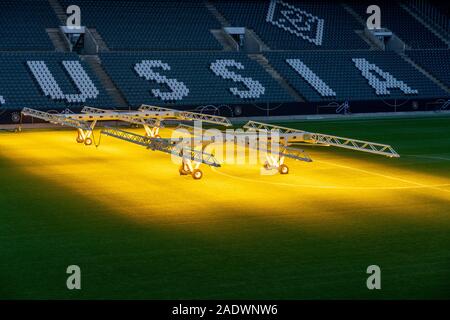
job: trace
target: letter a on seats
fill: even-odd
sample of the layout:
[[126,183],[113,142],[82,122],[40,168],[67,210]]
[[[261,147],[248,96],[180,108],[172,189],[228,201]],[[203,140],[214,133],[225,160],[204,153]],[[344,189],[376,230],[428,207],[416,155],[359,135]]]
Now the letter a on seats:
[[2,95],[0,95],[0,105],[7,103],[6,102]]
[[248,91],[240,90],[236,87],[229,88],[232,94],[239,97],[243,99],[250,98],[258,98],[265,94],[265,88],[260,82],[249,77],[244,77],[232,71],[228,70],[228,67],[234,67],[240,70],[244,70],[244,66],[241,63],[236,61],[233,59],[219,59],[212,63],[211,62],[210,68],[213,72],[215,74],[225,79],[230,79],[236,82],[240,82],[244,84],[249,90]]
[[160,60],[142,60],[141,62],[136,64],[134,68],[138,75],[148,80],[156,81],[159,84],[164,84],[170,88],[171,92],[163,92],[159,89],[152,89],[151,91],[152,95],[165,101],[177,101],[181,100],[189,94],[189,90],[187,86],[182,82],[175,79],[170,79],[162,75],[157,72],[153,71],[153,68],[159,68],[163,70],[171,70],[171,67],[166,63],[164,63]]
[[[374,64],[369,63],[366,59],[362,58],[353,58],[352,60],[357,68],[361,71],[361,73],[368,81],[369,85],[375,89],[377,95],[390,95],[390,91],[387,89],[392,89],[396,88],[401,90],[404,94],[417,94],[419,90],[411,89],[405,82],[398,80],[389,73],[384,71]],[[379,79],[380,76],[384,81]],[[375,72],[378,76],[374,75]]]
[[40,87],[46,96],[50,97],[53,100],[65,100],[70,103],[81,103],[86,102],[87,99],[94,99],[98,96],[99,92],[92,81],[86,73],[79,61],[61,61],[64,67],[80,93],[78,94],[64,94],[44,61],[27,61],[27,64]]

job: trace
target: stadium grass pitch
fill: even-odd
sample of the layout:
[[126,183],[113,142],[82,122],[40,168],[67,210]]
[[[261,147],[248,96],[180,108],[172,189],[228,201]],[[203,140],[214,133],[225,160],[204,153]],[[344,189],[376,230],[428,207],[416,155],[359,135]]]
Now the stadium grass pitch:
[[[76,133],[72,130],[26,130],[19,134],[0,132],[0,298],[20,299],[121,298],[198,299],[202,298],[299,299],[344,298],[381,299],[450,298],[450,118],[419,118],[411,119],[325,121],[289,123],[285,126],[390,144],[402,155],[397,159],[323,147],[304,147],[315,162],[309,163],[289,161],[290,175],[261,176],[257,165],[225,165],[217,170],[203,166],[204,178],[198,182],[187,176],[182,178],[169,156],[105,136],[99,147],[79,145],[75,141]],[[82,290],[69,291],[66,287],[66,267],[73,264],[80,265],[82,274]],[[366,285],[366,268],[373,263],[381,267],[382,290],[367,290]]]

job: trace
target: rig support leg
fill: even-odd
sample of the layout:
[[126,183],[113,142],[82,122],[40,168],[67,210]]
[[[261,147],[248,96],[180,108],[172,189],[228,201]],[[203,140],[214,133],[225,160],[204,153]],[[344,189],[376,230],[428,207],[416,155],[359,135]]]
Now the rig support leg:
[[182,158],[182,163],[179,169],[180,176],[181,175],[189,175],[189,174],[194,178],[192,179],[198,180],[202,178],[203,174],[201,170],[199,168],[201,164],[200,162],[196,162],[186,158]]
[[97,122],[97,120],[94,120],[90,125],[88,130],[80,129],[79,127],[78,131],[78,135],[76,141],[79,143],[83,143],[88,146],[91,145],[92,145],[93,141],[91,137],[92,137],[92,134]]
[[160,138],[159,132],[160,128],[160,123],[158,122],[152,127],[148,126],[150,125],[145,124],[143,125],[147,136],[153,138]]
[[273,154],[266,153],[266,159],[267,159],[263,167],[267,170],[277,169],[280,174],[287,174],[289,173],[289,169],[287,165],[283,163],[285,158],[284,156],[271,155]]

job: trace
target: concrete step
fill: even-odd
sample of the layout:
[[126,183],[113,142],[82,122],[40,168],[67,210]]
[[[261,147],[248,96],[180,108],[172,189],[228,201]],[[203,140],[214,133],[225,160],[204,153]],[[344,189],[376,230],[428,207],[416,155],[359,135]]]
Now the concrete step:
[[[443,23],[445,18],[445,13],[440,13],[438,17],[433,18],[433,14],[428,15],[417,7],[417,4],[414,2],[409,2],[404,4],[419,17],[433,29],[443,37],[447,40],[450,40],[450,34],[449,30],[441,25],[440,23]],[[428,9],[438,11],[439,10],[435,8],[430,4],[429,3],[430,8]],[[439,20],[443,20],[438,23],[433,19]]]
[[400,56],[407,62],[413,66],[416,69],[423,74],[437,85],[442,89],[448,93],[450,94],[450,88],[448,87],[442,82],[433,75],[424,69],[419,65],[417,64],[405,54],[401,54]]
[[365,35],[364,31],[366,27],[366,21],[353,10],[349,5],[342,3],[342,7],[355,19],[361,24],[361,30],[355,30],[355,33],[361,38],[370,46],[369,50],[374,51],[379,50],[383,50],[380,46]]
[[366,21],[357,13],[352,9],[349,5],[342,3],[342,7],[354,18],[360,23],[363,28],[367,27],[366,26]]
[[232,25],[227,21],[227,20],[217,9],[210,1],[205,1],[205,5],[210,12],[220,23],[222,27],[228,27]]
[[61,5],[58,0],[48,0],[49,3],[61,23],[61,25],[66,25],[66,21],[67,17],[65,11],[65,10]]
[[262,51],[269,51],[271,50],[269,46],[259,37],[255,31],[251,29],[247,29],[247,30],[251,35],[259,44]]
[[429,24],[413,10],[408,6],[400,2],[400,6],[412,16],[421,24],[431,32],[437,37],[444,43],[447,45],[447,48],[450,48],[450,40],[446,38],[445,38],[438,32]]
[[260,64],[273,78],[277,83],[289,93],[295,101],[300,102],[306,102],[300,94],[280,75],[272,66],[266,58],[261,54],[249,54],[248,57],[253,60]]
[[364,31],[360,30],[355,31],[355,33],[370,46],[369,50],[372,51],[378,51],[383,50],[380,46],[365,35]]
[[235,40],[231,39],[229,35],[225,35],[223,30],[221,29],[212,29],[214,30],[210,30],[213,35],[216,39],[222,46],[224,51],[238,51],[238,45],[233,41]]
[[[342,3],[342,5],[344,9],[360,23],[363,29],[364,31],[366,27],[366,21],[356,12],[347,4]],[[371,47],[370,51],[371,50],[376,50],[380,49],[383,50],[383,48],[379,47],[379,45],[370,40],[363,32],[359,34]],[[396,34],[395,35],[396,37],[402,41],[405,45],[405,49],[410,49],[409,45],[404,41]]]
[[97,76],[105,89],[115,102],[117,107],[124,108],[128,108],[128,104],[126,100],[120,91],[115,85],[113,81],[102,67],[100,58],[96,55],[85,55],[80,57],[81,60],[86,62]]
[[55,51],[62,52],[67,52],[70,50],[68,45],[63,35],[58,28],[47,28],[46,31],[55,48]]
[[93,28],[89,28],[89,30],[97,43],[99,47],[99,51],[110,51],[106,43],[101,36],[97,30],[98,29]]

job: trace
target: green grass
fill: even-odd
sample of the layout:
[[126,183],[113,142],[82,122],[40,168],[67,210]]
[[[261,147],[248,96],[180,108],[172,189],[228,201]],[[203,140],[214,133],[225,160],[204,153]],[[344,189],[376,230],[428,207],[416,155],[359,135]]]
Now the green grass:
[[[122,215],[111,214],[111,209],[92,197],[81,197],[64,186],[54,184],[48,179],[32,175],[3,154],[0,150],[0,299],[88,299],[118,298],[125,299],[157,298],[162,299],[240,298],[271,299],[383,299],[450,298],[450,197],[435,192],[430,196],[424,191],[406,191],[416,196],[416,207],[399,207],[403,211],[396,215],[383,214],[392,204],[379,198],[379,207],[371,210],[357,202],[336,204],[337,227],[335,217],[324,216],[323,221],[299,223],[285,223],[246,215],[246,212],[233,212],[230,219],[223,219],[223,233],[198,233],[188,228],[173,228],[169,223],[139,224]],[[403,156],[400,160],[391,162],[392,166],[450,179],[450,160],[415,157],[419,155],[450,158],[450,118],[429,118],[362,121],[322,121],[289,123],[284,125],[314,131],[390,143]],[[65,288],[66,266],[78,264],[82,270],[82,291],[70,291]],[[366,266],[376,264],[382,268],[382,291],[369,291],[366,287]],[[298,211],[301,215],[304,199],[298,196]],[[381,163],[387,159],[366,156],[372,161]],[[327,191],[323,191],[323,202],[327,203]],[[349,154],[346,150],[338,151],[334,154]],[[400,200],[403,191],[395,191]]]

